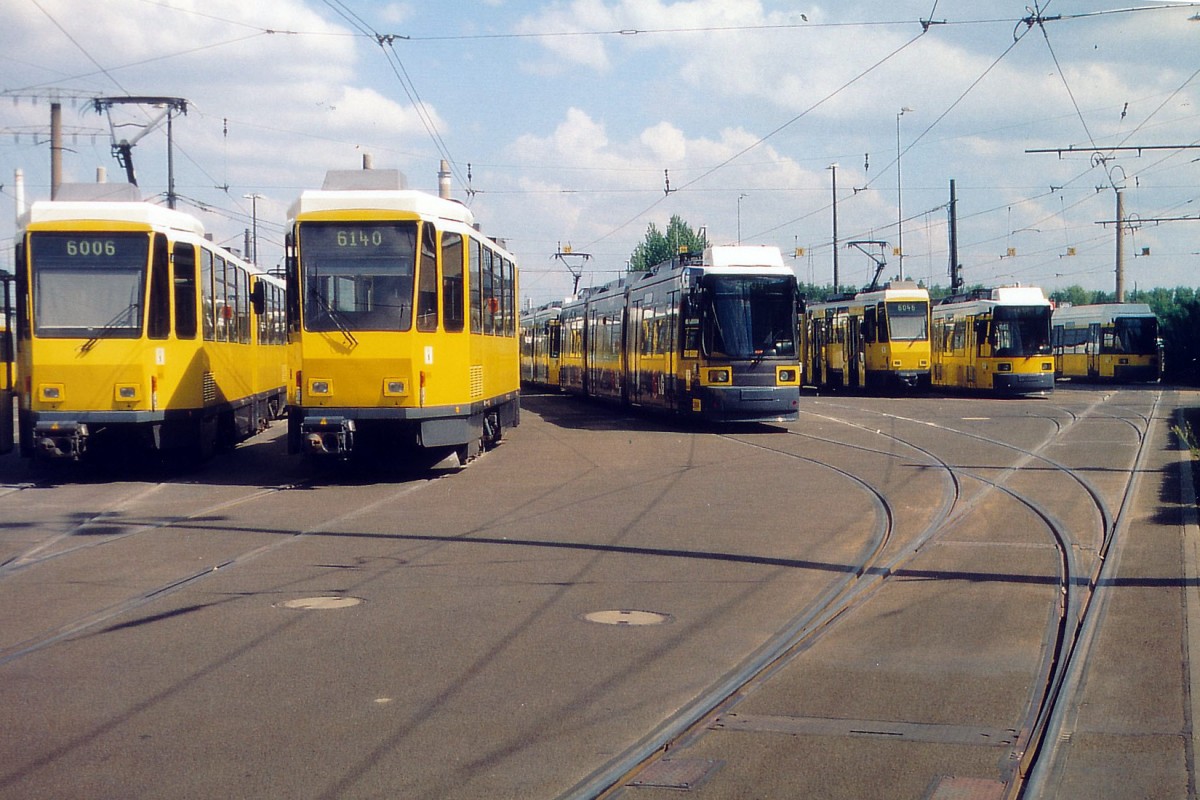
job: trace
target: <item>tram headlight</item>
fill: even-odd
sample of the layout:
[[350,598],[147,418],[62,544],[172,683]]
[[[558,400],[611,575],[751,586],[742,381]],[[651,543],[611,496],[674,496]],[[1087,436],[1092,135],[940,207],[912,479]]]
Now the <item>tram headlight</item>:
[[731,370],[728,368],[720,368],[718,369],[709,369],[707,373],[708,384],[729,384],[731,381]]
[[777,384],[794,384],[798,382],[798,369],[794,367],[777,368]]
[[313,379],[308,382],[308,390],[310,395],[317,395],[328,396],[333,392],[330,380],[320,379]]
[[1012,364],[1009,362],[998,362],[996,366],[996,372],[1012,372]]
[[39,386],[39,395],[41,400],[45,402],[58,402],[62,400],[64,395],[63,386],[59,384],[43,384]]
[[383,384],[383,394],[387,397],[400,397],[408,395],[407,381],[396,378],[385,378]]
[[139,386],[136,384],[116,384],[114,387],[114,397],[117,402],[133,402],[139,400]]

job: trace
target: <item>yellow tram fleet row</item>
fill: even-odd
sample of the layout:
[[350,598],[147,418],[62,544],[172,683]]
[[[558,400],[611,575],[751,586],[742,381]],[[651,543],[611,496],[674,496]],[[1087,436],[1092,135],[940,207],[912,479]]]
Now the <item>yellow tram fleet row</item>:
[[888,391],[939,388],[1017,395],[1049,392],[1056,378],[1157,381],[1161,366],[1157,321],[1145,304],[1115,304],[1054,309],[1038,287],[999,287],[932,302],[926,289],[907,281],[807,305],[777,247],[713,245],[550,305],[520,313],[517,261],[501,242],[481,233],[470,210],[451,198],[410,190],[396,170],[330,171],[322,188],[303,192],[289,210],[284,275],[271,275],[212,242],[194,216],[141,201],[133,186],[67,185],[55,200],[34,202],[18,226],[12,315],[0,331],[5,361],[0,390],[18,398],[16,437],[10,414],[0,414],[0,449],[7,453],[15,439],[25,457],[78,460],[103,449],[176,453],[199,458],[262,431],[273,419],[286,418],[288,452],[336,460],[367,452],[388,455],[419,449],[472,458],[520,422],[520,382],[546,386],[612,403],[719,422],[797,419],[802,387]]
[[[155,452],[200,457],[249,437],[286,415],[289,451],[338,458],[381,448],[456,453],[463,462],[499,441],[505,429],[520,422],[516,260],[501,244],[480,233],[468,208],[452,200],[406,189],[399,172],[381,170],[330,174],[321,190],[303,192],[290,212],[285,276],[271,276],[207,239],[198,219],[139,200],[133,186],[90,185],[64,186],[55,200],[33,203],[17,233],[14,302],[15,363],[5,364],[18,404],[16,439],[26,457],[79,460],[96,451]],[[7,452],[14,440],[10,429],[0,442]]]
[[[978,290],[932,302],[926,288],[904,281],[807,305],[797,296],[791,340],[771,325],[772,335],[761,340],[760,313],[751,299],[741,303],[740,330],[720,315],[721,303],[689,303],[686,287],[704,284],[678,264],[670,274],[680,289],[665,315],[661,306],[641,300],[640,288],[652,275],[634,276],[567,301],[526,312],[522,318],[522,376],[524,381],[632,405],[652,405],[711,419],[791,419],[784,411],[766,406],[756,415],[745,408],[731,414],[727,397],[754,396],[747,365],[757,367],[756,383],[763,383],[762,363],[771,365],[798,392],[799,386],[888,392],[929,388],[1008,395],[1040,395],[1052,391],[1056,378],[1129,381],[1157,381],[1161,364],[1157,321],[1145,304],[1117,304],[1054,308],[1040,288],[1013,286]],[[689,269],[696,277],[720,262],[722,251],[744,251],[748,248],[711,248]],[[777,251],[768,257],[763,249],[755,259],[744,259],[744,279],[764,270],[761,265],[782,263]],[[738,354],[724,351],[705,330],[748,343]],[[684,345],[669,340],[665,355],[647,347],[646,341],[659,341],[661,324]],[[690,329],[702,332],[689,340]]]

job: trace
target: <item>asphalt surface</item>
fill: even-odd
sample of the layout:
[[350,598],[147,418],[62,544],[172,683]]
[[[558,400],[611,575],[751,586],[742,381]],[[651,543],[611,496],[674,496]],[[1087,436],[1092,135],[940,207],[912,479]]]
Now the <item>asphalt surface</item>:
[[1175,408],[1200,402],[1190,390],[1064,386],[1045,399],[805,397],[799,422],[708,430],[530,391],[520,427],[468,468],[395,464],[320,470],[285,454],[282,425],[190,472],[146,467],[134,459],[84,470],[35,470],[12,455],[0,458],[0,798],[60,797],[487,798],[866,797],[1195,797],[1191,643],[1200,608],[1195,510],[1188,465],[1170,431]]

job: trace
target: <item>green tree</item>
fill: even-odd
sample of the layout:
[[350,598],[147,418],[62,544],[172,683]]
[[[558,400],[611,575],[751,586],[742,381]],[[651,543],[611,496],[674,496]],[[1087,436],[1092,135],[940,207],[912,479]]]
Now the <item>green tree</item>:
[[685,248],[688,253],[701,253],[706,244],[702,236],[698,234],[684,221],[677,215],[672,215],[664,235],[652,221],[649,225],[644,240],[636,246],[629,259],[629,272],[642,272],[647,271],[658,264],[673,259]]

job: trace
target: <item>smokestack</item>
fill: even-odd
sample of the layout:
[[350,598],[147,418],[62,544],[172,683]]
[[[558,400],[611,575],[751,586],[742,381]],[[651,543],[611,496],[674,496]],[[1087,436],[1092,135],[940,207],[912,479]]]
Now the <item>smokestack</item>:
[[442,159],[440,163],[440,168],[438,174],[439,196],[443,199],[451,200],[451,175],[449,169],[448,160]]
[[369,153],[364,153],[362,157],[362,168],[365,170],[369,170],[373,169],[373,156]]
[[24,174],[22,169],[18,168],[14,170],[14,187],[16,211],[16,217],[18,222],[25,212],[25,193]]

